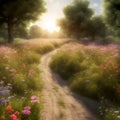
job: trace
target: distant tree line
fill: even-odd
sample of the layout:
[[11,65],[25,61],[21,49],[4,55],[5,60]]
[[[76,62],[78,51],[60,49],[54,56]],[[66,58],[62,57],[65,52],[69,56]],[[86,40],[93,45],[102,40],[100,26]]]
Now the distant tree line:
[[45,12],[45,7],[44,0],[0,0],[0,36],[1,36],[8,40],[9,43],[13,42],[15,36],[16,37],[30,38],[43,37],[67,37],[67,36],[72,38],[81,39],[86,38],[93,41],[100,38],[104,40],[108,36],[116,36],[120,37],[120,0],[103,0],[103,14],[101,15],[96,15],[93,10],[94,9],[90,8],[89,3],[87,0],[73,0],[73,2],[69,4],[65,7],[63,11],[65,17],[58,20],[58,25],[60,26],[61,30],[59,36],[57,32],[55,34],[53,33],[50,34],[46,29],[46,31],[41,29],[40,26],[34,25],[29,28],[28,27],[30,22],[33,21],[37,20],[38,16]]
[[65,38],[66,37],[62,32],[52,31],[54,32],[49,32],[49,31],[44,29],[37,25],[32,25],[29,29],[28,34],[28,38],[32,39],[33,38]]
[[58,24],[61,28],[61,30],[69,36],[77,39],[86,38],[93,40],[100,38],[104,39],[107,36],[111,35],[115,35],[116,33],[120,34],[120,0],[114,1],[116,0],[104,0],[103,2],[104,14],[102,15],[95,15],[95,14],[92,8],[89,7],[89,2],[86,0],[74,0],[74,1],[65,7],[63,11],[65,16],[65,17],[59,20],[58,19]]

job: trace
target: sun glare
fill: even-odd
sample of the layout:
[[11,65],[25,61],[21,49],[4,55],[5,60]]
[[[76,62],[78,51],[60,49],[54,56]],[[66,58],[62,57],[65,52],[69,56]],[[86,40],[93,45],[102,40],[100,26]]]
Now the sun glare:
[[59,31],[59,27],[56,25],[56,21],[54,20],[46,19],[42,21],[41,22],[40,26],[44,29],[49,30],[47,31],[52,32],[57,31],[58,32]]
[[51,16],[46,15],[44,16],[43,16],[41,20],[37,21],[35,24],[41,27],[42,29],[47,30],[52,33],[52,32],[57,31],[55,32],[59,32],[60,28],[56,25],[56,19],[58,19]]

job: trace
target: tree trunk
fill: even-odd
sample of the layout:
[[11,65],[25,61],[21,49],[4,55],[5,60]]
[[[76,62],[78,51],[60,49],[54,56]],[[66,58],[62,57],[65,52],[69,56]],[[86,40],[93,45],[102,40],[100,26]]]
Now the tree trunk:
[[12,43],[14,41],[13,34],[13,25],[14,24],[8,23],[8,43]]

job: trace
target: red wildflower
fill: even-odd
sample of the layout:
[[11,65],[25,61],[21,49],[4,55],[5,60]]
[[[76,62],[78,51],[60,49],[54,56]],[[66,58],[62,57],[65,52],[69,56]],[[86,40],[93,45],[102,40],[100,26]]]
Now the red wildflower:
[[13,114],[17,115],[21,114],[17,111]]
[[14,111],[10,105],[9,104],[6,108],[7,112],[6,114],[12,114]]
[[18,117],[14,114],[11,115],[11,120],[20,120],[20,118],[16,118]]

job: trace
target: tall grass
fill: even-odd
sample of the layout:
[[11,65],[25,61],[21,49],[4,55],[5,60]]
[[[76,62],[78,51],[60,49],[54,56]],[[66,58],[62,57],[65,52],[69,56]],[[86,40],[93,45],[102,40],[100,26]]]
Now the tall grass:
[[[63,50],[58,51],[52,58],[50,65],[50,67],[64,79],[68,81],[70,89],[81,95],[83,95],[89,97],[93,99],[100,100],[102,96],[103,97],[114,104],[115,103],[120,104],[119,102],[120,98],[120,52],[120,46],[118,45],[99,46],[91,45],[86,46],[84,45],[73,44],[73,45],[70,44],[64,47]],[[117,119],[109,119],[111,120],[119,120]],[[108,119],[104,119],[107,120],[109,120]]]
[[[4,106],[3,109],[0,110],[0,117],[5,117],[5,120],[9,120],[10,119],[9,115],[11,116],[13,115],[15,111],[19,111],[19,119],[22,114],[22,109],[26,106],[30,106],[30,107],[34,106],[30,103],[30,97],[34,95],[37,95],[37,91],[41,91],[40,90],[42,87],[42,82],[41,82],[39,74],[40,72],[38,68],[39,61],[40,59],[40,55],[35,52],[31,50],[27,51],[25,49],[21,50],[21,48],[17,47],[18,48],[7,46],[1,46],[0,49],[0,73],[1,81],[3,81],[3,83],[1,86],[0,92],[2,92],[4,93],[3,89],[8,83],[11,84],[12,88],[10,91],[10,95],[5,98],[4,102],[4,104],[2,100],[5,96],[4,94],[0,94],[3,95],[0,97],[1,103],[0,101],[1,105],[0,106]],[[12,111],[7,115],[5,111],[5,110],[8,105],[10,105],[13,107],[14,111],[14,112]],[[31,110],[31,115],[28,117],[26,117],[26,120],[31,118],[33,116],[32,114],[36,107],[35,108]],[[39,112],[38,110],[36,114],[39,114],[40,110]],[[40,118],[36,118],[35,120],[39,119]],[[9,100],[10,96],[12,98]],[[39,105],[40,107],[40,104]],[[17,118],[17,115],[16,116]]]
[[0,98],[0,120],[21,120],[40,120],[40,116],[42,105],[41,100],[40,102],[41,96],[41,90],[43,86],[41,77],[40,76],[40,68],[37,66],[41,63],[40,62],[41,55],[54,49],[58,44],[58,46],[63,43],[62,42],[58,43],[49,41],[42,43],[42,41],[23,41],[19,40],[19,42],[15,42],[14,44],[10,45],[1,45],[0,48]]

